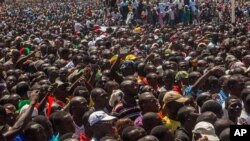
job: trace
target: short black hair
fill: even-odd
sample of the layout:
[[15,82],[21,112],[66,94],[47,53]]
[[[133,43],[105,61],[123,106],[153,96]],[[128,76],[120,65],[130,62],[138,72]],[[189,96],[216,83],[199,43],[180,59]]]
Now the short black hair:
[[16,93],[22,97],[25,95],[23,94],[26,94],[29,89],[29,84],[27,82],[23,81],[19,82],[16,86]]
[[247,97],[248,97],[249,94],[250,96],[250,88],[245,88],[241,91],[241,95],[240,96],[242,101],[245,102]]
[[203,121],[208,122],[212,124],[214,124],[216,122],[217,118],[216,114],[210,111],[206,111],[208,112],[201,113],[201,115],[199,115],[196,121],[196,123],[202,122]]
[[54,132],[57,131],[56,126],[61,126],[63,123],[63,117],[69,114],[68,112],[62,111],[57,111],[59,112],[52,113],[49,118],[49,119],[52,124],[53,130]]
[[131,140],[129,134],[129,132],[137,128],[134,126],[129,126],[127,127],[124,129],[123,129],[121,138],[122,138],[123,141],[130,141]]
[[74,133],[67,133],[63,135],[62,134],[59,138],[59,141],[74,141],[74,138],[72,138],[73,134]]
[[185,107],[181,107],[178,111],[177,113],[177,117],[178,121],[180,121],[181,124],[184,124],[185,120],[186,122],[187,114],[188,114],[193,111],[192,110],[192,109],[196,110],[192,107],[190,106],[183,106]]
[[165,138],[163,137],[172,138],[174,137],[173,133],[169,130],[170,129],[163,125],[159,125],[161,126],[157,126],[152,129],[150,134],[156,137],[160,140],[162,140]]
[[220,119],[218,119],[214,124],[215,132],[217,136],[219,136],[221,132],[225,129],[230,127],[230,125],[234,125],[234,124],[231,120],[224,118]]
[[230,128],[228,128],[224,129],[220,134],[219,137],[220,141],[229,141],[230,139]]
[[109,136],[105,136],[101,138],[100,141],[118,141],[113,137]]
[[220,112],[222,111],[222,107],[217,101],[213,100],[209,100],[207,101],[202,105],[201,109],[201,113],[203,113],[207,111],[210,111],[216,114],[216,115],[221,114]]

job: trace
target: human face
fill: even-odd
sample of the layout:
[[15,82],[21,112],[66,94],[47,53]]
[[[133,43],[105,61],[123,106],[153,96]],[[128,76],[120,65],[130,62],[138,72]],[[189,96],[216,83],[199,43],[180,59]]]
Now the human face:
[[109,97],[107,93],[107,92],[104,91],[101,93],[100,94],[96,99],[96,103],[99,103],[97,104],[103,107],[109,106],[108,105],[108,103]]
[[145,136],[147,134],[145,130],[143,128],[139,127],[135,129],[130,131],[129,134],[130,137],[128,138],[132,140],[130,141],[136,141],[141,138]]
[[59,72],[59,76],[61,80],[66,80],[67,78],[67,70],[65,69],[60,69]]
[[80,99],[77,99],[73,101],[71,101],[71,106],[70,104],[72,115],[73,115],[82,117],[85,112],[88,111],[89,108],[86,100],[82,98],[78,98]]
[[9,76],[6,81],[8,89],[9,88],[11,88],[15,85],[17,81],[16,77],[12,76]]
[[158,113],[160,108],[160,106],[158,100],[152,95],[148,95],[146,100],[144,100],[143,105],[143,109],[148,110],[145,112],[151,112]]
[[228,108],[227,109],[229,116],[234,117],[239,117],[241,115],[242,107],[241,101],[238,99],[231,99],[229,102]]

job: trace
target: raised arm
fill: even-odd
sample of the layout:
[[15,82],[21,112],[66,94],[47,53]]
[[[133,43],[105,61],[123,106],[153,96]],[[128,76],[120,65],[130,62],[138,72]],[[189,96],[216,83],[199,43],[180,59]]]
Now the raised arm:
[[14,125],[9,131],[4,134],[4,137],[9,141],[9,140],[13,140],[22,130],[28,123],[31,119],[31,116],[34,109],[35,105],[37,102],[39,97],[39,93],[41,93],[37,90],[33,91],[32,90],[31,96],[30,98],[31,102],[27,110],[28,111],[26,111],[22,114],[20,116]]

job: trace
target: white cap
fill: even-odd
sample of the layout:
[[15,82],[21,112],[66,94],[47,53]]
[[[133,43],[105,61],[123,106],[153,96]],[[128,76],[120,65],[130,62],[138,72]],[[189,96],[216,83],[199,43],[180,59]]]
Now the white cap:
[[215,129],[213,125],[211,123],[202,121],[203,122],[200,122],[196,124],[194,129],[193,132],[194,133],[200,133],[202,137],[205,137],[205,135],[208,139],[208,141],[219,141],[219,139],[217,135],[215,133]]
[[112,116],[111,116],[107,114],[103,111],[95,111],[97,112],[93,112],[90,116],[88,120],[90,125],[91,126],[92,126],[96,123],[100,122],[101,121],[109,121],[117,118]]

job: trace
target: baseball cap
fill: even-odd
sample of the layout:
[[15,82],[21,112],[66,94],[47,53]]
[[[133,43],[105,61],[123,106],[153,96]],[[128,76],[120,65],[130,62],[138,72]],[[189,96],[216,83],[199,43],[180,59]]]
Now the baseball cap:
[[181,80],[182,79],[190,77],[189,76],[189,74],[185,71],[181,71],[177,72],[177,73],[175,77],[175,79],[177,82]]
[[211,123],[203,121],[198,123],[195,125],[195,126],[194,130],[191,132],[196,133],[200,133],[202,137],[205,137],[205,135],[208,139],[208,141],[219,141],[219,139],[217,135],[215,133],[215,129],[214,127]]
[[163,99],[164,105],[163,106],[164,108],[166,104],[171,102],[174,101],[178,102],[179,103],[184,103],[188,101],[189,99],[186,97],[181,96],[178,92],[174,91],[170,91],[166,93]]
[[112,116],[111,116],[107,114],[103,111],[95,111],[97,112],[93,112],[90,116],[88,120],[90,125],[91,126],[92,126],[97,123],[101,121],[108,121],[116,119],[116,117]]

